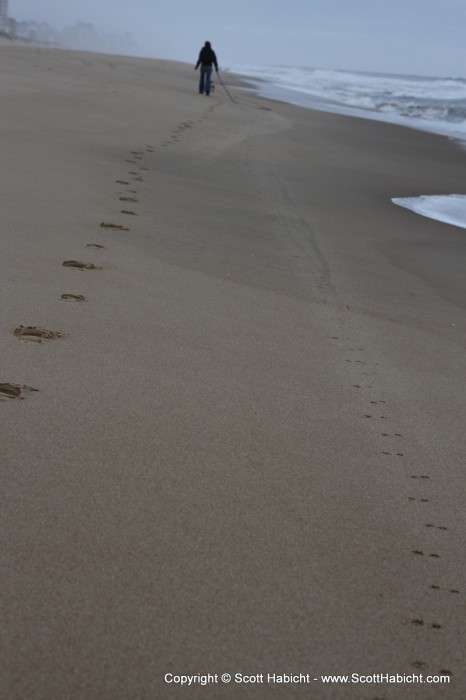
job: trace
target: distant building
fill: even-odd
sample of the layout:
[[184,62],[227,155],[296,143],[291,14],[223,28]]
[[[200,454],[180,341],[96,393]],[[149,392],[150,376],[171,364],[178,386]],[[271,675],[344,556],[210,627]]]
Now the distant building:
[[0,0],[0,32],[6,32],[8,27],[8,0]]
[[0,0],[0,35],[30,43],[55,47],[64,47],[77,50],[131,55],[135,51],[133,39],[129,33],[122,35],[100,35],[90,23],[78,22],[73,26],[68,26],[63,29],[58,30],[45,22],[33,20],[24,20],[18,21],[13,18],[8,18],[8,0]]

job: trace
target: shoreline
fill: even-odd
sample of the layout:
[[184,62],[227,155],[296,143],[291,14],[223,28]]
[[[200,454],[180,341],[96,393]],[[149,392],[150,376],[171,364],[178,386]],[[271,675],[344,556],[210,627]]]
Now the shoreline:
[[[321,100],[317,97],[307,96],[310,101],[307,105],[305,100],[306,94],[295,90],[276,86],[270,81],[264,78],[248,76],[225,67],[224,69],[232,80],[232,84],[240,86],[246,91],[252,91],[257,97],[266,101],[277,102],[306,109],[381,122],[442,136],[457,143],[461,148],[466,149],[466,133],[461,135],[447,127],[448,121],[444,125],[439,122],[429,123],[407,118],[400,115],[392,115],[379,113],[375,110],[365,110],[343,105],[336,102]],[[14,39],[7,37],[0,37],[0,46],[41,48],[53,50],[79,52],[78,50],[59,45],[41,44],[25,39]],[[184,65],[191,65],[183,61],[128,54],[116,54],[104,52],[94,52],[90,50],[83,50],[82,53],[94,54],[104,56],[110,56],[160,63],[170,63]],[[288,98],[279,95],[288,94]],[[293,99],[296,94],[301,96]]]
[[[449,676],[450,684],[409,687],[410,700],[461,700],[464,696],[462,535],[466,527],[464,509],[465,397],[459,377],[466,375],[465,240],[462,230],[420,217],[392,204],[390,198],[451,191],[464,172],[465,153],[445,138],[388,124],[317,112],[249,96],[232,104],[218,89],[210,98],[196,94],[198,76],[189,64],[110,55],[1,47],[2,229],[0,347],[3,359],[0,393],[3,438],[2,543],[5,574],[1,605],[5,632],[1,688],[5,697],[82,700],[175,698],[179,688],[166,684],[165,674],[282,673],[340,674],[393,672]],[[281,698],[283,687],[232,685],[203,685],[203,698]],[[286,698],[308,698],[308,685],[289,685]],[[313,680],[313,695],[323,700],[336,692]],[[24,327],[38,327],[62,336],[24,336]],[[360,700],[359,687],[346,686],[340,696]],[[392,700],[398,691],[387,684],[377,692]]]
[[258,96],[266,100],[277,101],[307,109],[315,110],[327,113],[336,114],[401,126],[412,129],[443,136],[457,142],[461,148],[466,149],[466,133],[455,131],[453,122],[432,122],[428,120],[416,119],[379,112],[369,109],[362,109],[319,98],[297,90],[274,85],[270,80],[243,75],[239,73],[238,77],[250,85],[248,89],[253,90]]

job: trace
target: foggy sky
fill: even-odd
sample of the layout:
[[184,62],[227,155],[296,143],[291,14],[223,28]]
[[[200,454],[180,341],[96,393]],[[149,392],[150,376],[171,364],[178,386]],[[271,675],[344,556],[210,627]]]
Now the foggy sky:
[[137,44],[139,54],[194,63],[204,40],[210,40],[218,55],[220,66],[278,64],[440,76],[466,77],[466,0],[285,0],[202,0],[198,4],[191,0],[10,0],[9,14],[16,19],[29,19],[48,22],[57,28],[80,21],[91,22],[100,33],[120,33],[131,32]]

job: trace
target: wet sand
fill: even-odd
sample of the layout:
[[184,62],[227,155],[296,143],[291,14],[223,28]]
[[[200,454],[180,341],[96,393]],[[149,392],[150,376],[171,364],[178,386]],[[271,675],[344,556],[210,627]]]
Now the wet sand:
[[[218,84],[211,98],[197,95],[194,68],[177,63],[28,48],[1,47],[0,128],[2,213],[0,410],[2,431],[2,640],[0,696],[9,700],[147,700],[173,698],[464,699],[464,529],[466,236],[464,230],[417,216],[390,203],[392,197],[462,192],[466,152],[447,139],[391,125],[316,112],[259,99],[227,82],[234,104]],[[449,685],[324,685],[321,674],[449,674]],[[218,683],[185,687],[165,682],[165,674],[218,674]],[[267,674],[309,674],[309,683],[267,684]],[[256,675],[255,683],[221,683],[223,673]]]

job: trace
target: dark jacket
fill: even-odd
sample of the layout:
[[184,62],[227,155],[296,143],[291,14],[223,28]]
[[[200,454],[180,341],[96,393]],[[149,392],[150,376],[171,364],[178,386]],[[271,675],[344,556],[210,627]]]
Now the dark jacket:
[[217,59],[215,52],[210,48],[204,46],[201,50],[199,56],[196,66],[196,70],[199,66],[199,65],[212,67],[212,63],[217,71],[218,69]]

